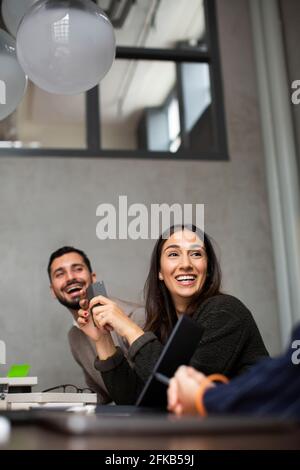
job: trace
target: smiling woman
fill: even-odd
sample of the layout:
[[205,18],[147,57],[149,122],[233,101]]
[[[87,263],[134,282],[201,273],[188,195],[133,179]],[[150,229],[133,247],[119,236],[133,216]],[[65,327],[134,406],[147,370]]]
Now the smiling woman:
[[160,269],[158,275],[159,280],[164,283],[161,287],[167,291],[171,297],[177,314],[188,313],[190,304],[193,300],[201,291],[206,279],[208,261],[206,251],[204,246],[204,242],[196,233],[189,230],[175,231],[161,247],[160,254]]
[[[190,362],[192,366],[206,374],[220,373],[233,377],[243,372],[263,356],[268,354],[255,322],[249,310],[238,299],[220,292],[221,276],[219,264],[209,237],[194,226],[180,226],[172,227],[157,240],[152,255],[149,272],[145,287],[146,313],[146,323],[143,330],[127,317],[117,305],[109,299],[100,296],[93,299],[89,305],[83,300],[84,311],[80,309],[78,322],[84,332],[89,335],[92,327],[91,310],[95,323],[94,328],[99,330],[95,344],[98,355],[94,365],[102,374],[105,384],[116,404],[134,404],[140,392],[151,373],[157,360],[177,321],[180,314],[188,315],[203,328],[203,336]],[[113,330],[119,335],[126,339],[129,345],[128,357],[126,358],[120,349],[113,346],[109,330]]]

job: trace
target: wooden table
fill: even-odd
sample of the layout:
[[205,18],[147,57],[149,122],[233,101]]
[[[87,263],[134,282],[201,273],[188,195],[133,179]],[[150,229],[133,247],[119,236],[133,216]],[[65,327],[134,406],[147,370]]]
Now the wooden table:
[[72,450],[96,449],[115,450],[199,450],[244,449],[281,449],[300,450],[300,424],[289,422],[283,423],[277,420],[261,420],[238,417],[209,417],[204,420],[200,418],[178,418],[169,415],[163,416],[116,417],[108,416],[80,416],[79,421],[76,425],[70,421],[75,417],[69,413],[55,413],[45,414],[38,422],[13,422],[10,440],[0,449],[15,450],[57,449]]

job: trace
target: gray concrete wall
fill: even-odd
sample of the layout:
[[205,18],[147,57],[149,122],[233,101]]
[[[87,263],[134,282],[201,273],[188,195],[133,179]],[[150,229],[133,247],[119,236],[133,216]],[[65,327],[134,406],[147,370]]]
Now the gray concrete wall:
[[141,294],[153,245],[153,241],[99,241],[96,236],[96,208],[101,201],[117,204],[119,195],[128,195],[128,203],[205,203],[206,229],[218,243],[224,276],[224,289],[240,298],[251,309],[271,353],[278,352],[280,348],[269,217],[265,185],[264,162],[260,129],[248,3],[244,0],[218,0],[218,9],[222,63],[223,69],[230,158],[229,162],[163,162],[131,160],[42,158],[1,158],[0,163],[0,214],[1,220],[0,243],[0,285],[1,299],[0,338],[7,342],[7,363],[27,361],[32,364],[32,373],[39,376],[40,388],[70,382],[82,384],[80,369],[74,364],[68,349],[66,335],[71,322],[70,314],[50,297],[46,268],[49,252],[65,244],[73,244],[87,251],[100,278],[104,279],[109,293],[128,299],[137,300]]

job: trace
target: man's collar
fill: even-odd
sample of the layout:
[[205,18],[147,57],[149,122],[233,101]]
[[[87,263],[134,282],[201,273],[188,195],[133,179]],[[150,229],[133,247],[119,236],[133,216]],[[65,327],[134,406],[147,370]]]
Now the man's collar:
[[73,310],[69,309],[69,313],[70,312],[72,316],[72,320],[73,326],[77,326],[75,327],[79,328],[77,321],[78,316],[78,312],[75,310]]

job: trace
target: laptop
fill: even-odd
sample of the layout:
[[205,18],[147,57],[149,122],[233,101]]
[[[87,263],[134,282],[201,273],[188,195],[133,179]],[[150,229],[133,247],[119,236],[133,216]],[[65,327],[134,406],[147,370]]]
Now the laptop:
[[167,404],[167,395],[166,393],[168,380],[172,377],[180,365],[188,365],[202,336],[203,330],[196,322],[186,315],[181,315],[174,328],[151,374],[137,400],[135,406],[113,405],[98,405],[96,408],[96,413],[109,414],[129,415],[139,413],[165,412]]
[[174,328],[145,386],[137,400],[136,406],[151,407],[157,407],[165,409],[167,404],[166,385],[163,381],[164,378],[171,379],[180,365],[188,365],[193,355],[202,336],[203,330],[196,322],[186,315],[181,315]]

